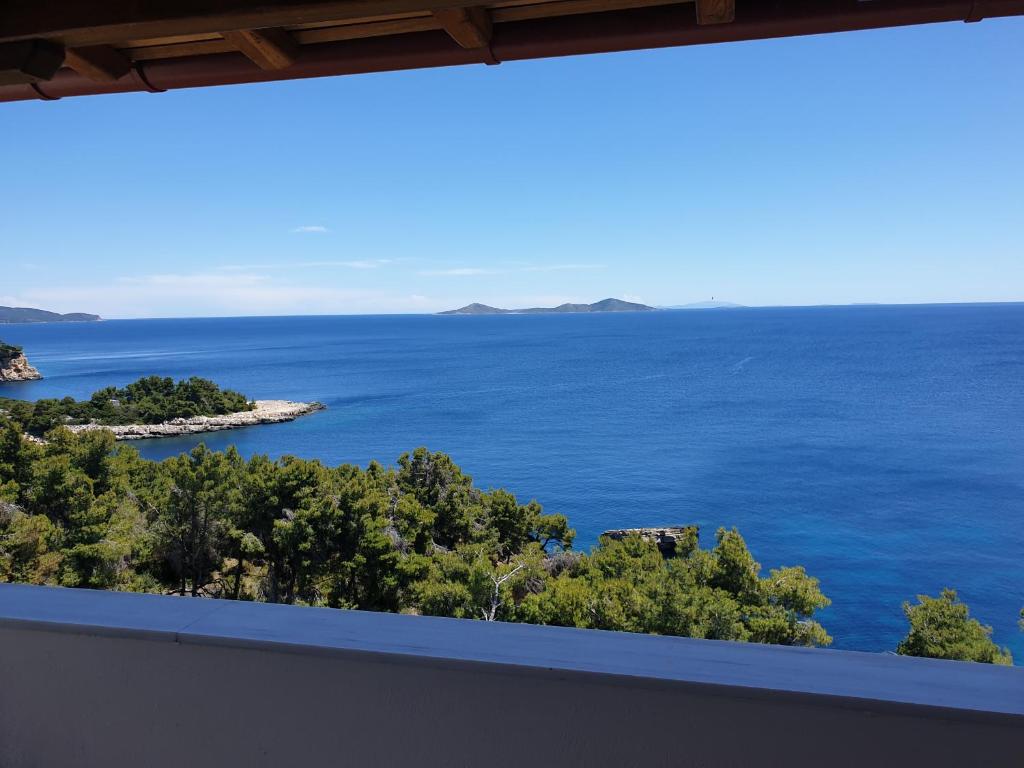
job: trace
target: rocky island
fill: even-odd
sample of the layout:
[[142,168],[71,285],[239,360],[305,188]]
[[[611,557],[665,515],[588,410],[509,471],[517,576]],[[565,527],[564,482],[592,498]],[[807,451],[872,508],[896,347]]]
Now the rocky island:
[[241,393],[221,388],[212,381],[196,377],[176,382],[168,377],[148,376],[122,388],[110,387],[95,392],[89,400],[77,401],[71,398],[39,400],[35,402],[0,398],[0,414],[20,423],[27,434],[39,439],[56,426],[63,426],[73,432],[108,430],[119,440],[127,440],[177,436],[289,421],[324,408],[321,403],[306,403],[283,400],[251,400]]
[[21,347],[0,342],[0,382],[17,382],[41,379],[41,374],[28,361]]
[[461,308],[437,313],[443,315],[529,314],[618,312],[655,311],[654,307],[612,298],[589,304],[566,303],[555,307],[547,308],[539,307],[519,309],[502,309],[478,303],[473,303]]

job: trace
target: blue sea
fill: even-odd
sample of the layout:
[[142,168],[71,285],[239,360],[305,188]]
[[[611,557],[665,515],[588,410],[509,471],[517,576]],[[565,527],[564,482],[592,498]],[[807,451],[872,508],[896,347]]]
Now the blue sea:
[[803,563],[834,602],[820,617],[841,649],[892,650],[905,630],[901,602],[952,585],[1023,663],[1024,637],[1016,621],[1024,600],[1024,304],[736,309],[617,314],[504,316],[357,316],[105,321],[101,323],[0,326],[0,338],[23,346],[46,380],[3,387],[3,395],[30,399],[70,395],[81,398],[106,385],[124,385],[142,375],[203,376],[259,399],[319,400],[329,409],[290,423],[189,438],[135,443],[145,456],[156,459],[187,450],[202,440],[215,449],[234,444],[244,453],[293,454],[334,463],[394,462],[401,453],[420,445],[449,453],[482,487],[505,487],[571,519],[582,547],[590,547],[604,528],[699,523],[705,545],[712,544],[717,526],[737,526],[765,568]]

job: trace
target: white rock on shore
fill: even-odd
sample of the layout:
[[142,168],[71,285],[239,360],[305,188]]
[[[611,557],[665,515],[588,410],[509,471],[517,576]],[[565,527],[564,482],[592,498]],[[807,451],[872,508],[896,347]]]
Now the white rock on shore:
[[177,419],[153,425],[127,425],[107,426],[98,424],[66,425],[73,433],[103,429],[111,431],[117,440],[131,440],[178,436],[208,432],[220,431],[255,425],[285,422],[326,408],[320,403],[305,403],[282,400],[256,400],[254,410],[238,412],[219,416],[200,416],[184,419]]
[[0,382],[15,382],[41,379],[42,377],[38,370],[33,367],[28,361],[24,354],[19,354],[9,358],[0,358]]

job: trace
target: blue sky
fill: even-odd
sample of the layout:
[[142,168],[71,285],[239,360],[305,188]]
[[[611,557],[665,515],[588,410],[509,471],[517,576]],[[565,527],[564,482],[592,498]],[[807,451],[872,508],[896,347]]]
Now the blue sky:
[[436,311],[478,301],[508,307],[621,297],[662,305],[719,298],[748,305],[1024,300],[1024,19],[1007,19],[791,39],[246,86],[0,105],[4,181],[0,230],[0,302],[116,317]]

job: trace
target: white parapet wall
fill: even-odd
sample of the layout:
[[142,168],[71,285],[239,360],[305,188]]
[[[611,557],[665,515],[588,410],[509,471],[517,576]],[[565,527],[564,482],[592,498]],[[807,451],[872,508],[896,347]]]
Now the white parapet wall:
[[192,768],[334,766],[805,766],[1024,766],[1024,669],[838,651],[801,649],[582,630],[212,600],[6,585],[0,587],[0,767],[117,766]]

